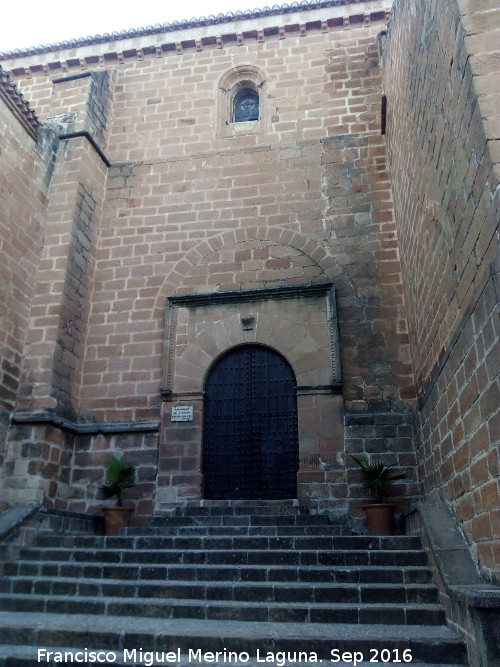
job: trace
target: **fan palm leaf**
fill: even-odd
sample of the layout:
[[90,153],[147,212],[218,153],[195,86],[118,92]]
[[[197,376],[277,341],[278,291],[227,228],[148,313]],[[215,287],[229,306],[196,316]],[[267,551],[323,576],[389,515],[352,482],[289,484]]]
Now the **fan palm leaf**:
[[379,462],[373,462],[363,457],[351,454],[351,456],[360,467],[363,483],[366,489],[377,503],[382,503],[387,490],[398,481],[402,480],[409,479],[409,475],[406,473],[397,469],[396,466],[389,465]]
[[117,506],[123,506],[123,491],[127,488],[131,488],[135,486],[137,482],[137,466],[128,462],[124,459],[113,456],[108,462],[106,468],[106,473],[105,484],[99,487],[101,496],[105,499],[117,498]]

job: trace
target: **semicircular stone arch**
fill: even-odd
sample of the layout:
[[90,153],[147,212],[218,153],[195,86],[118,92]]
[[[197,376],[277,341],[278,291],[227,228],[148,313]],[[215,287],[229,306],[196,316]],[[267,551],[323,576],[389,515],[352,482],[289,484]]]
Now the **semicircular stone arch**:
[[[181,294],[191,294],[242,289],[257,289],[266,287],[329,282],[335,283],[346,278],[338,262],[323,246],[295,231],[281,228],[240,228],[220,233],[203,241],[186,253],[184,257],[176,263],[166,277],[158,293],[155,308],[163,309],[166,297]],[[217,284],[208,269],[219,266],[221,283]]]

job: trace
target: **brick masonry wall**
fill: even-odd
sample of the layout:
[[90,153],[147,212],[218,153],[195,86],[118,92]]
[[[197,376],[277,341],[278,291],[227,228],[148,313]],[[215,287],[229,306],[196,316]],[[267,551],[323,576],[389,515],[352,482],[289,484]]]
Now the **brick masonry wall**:
[[346,485],[348,513],[353,522],[353,527],[363,530],[364,525],[362,505],[367,502],[366,493],[360,480],[359,467],[348,455],[351,454],[372,456],[378,461],[406,470],[410,476],[409,481],[404,480],[394,485],[387,495],[387,501],[395,502],[397,506],[397,515],[409,507],[420,494],[415,446],[415,413],[409,410],[398,412],[369,411],[361,413],[347,413],[345,417],[345,445],[347,454],[346,461]]
[[74,436],[54,426],[36,425],[20,425],[9,428],[3,474],[2,497],[8,505],[24,504],[41,505],[61,509],[67,509],[67,499],[72,493],[69,486],[74,444]]
[[500,180],[500,78],[498,70],[498,53],[500,22],[500,8],[495,0],[485,0],[479,4],[471,0],[458,0],[461,25],[465,33],[465,47],[470,55],[468,63],[474,78],[474,86],[478,96],[477,101],[481,114],[485,136],[487,140],[487,150],[490,155],[496,181]]
[[108,72],[72,76],[65,81],[55,80],[49,126],[56,128],[61,138],[52,183],[40,264],[32,307],[17,411],[48,410],[73,419],[77,418],[82,366],[85,355],[87,324],[91,298],[106,172],[106,164],[91,141],[104,148],[110,98]]
[[500,28],[500,12],[496,3],[476,3],[451,0],[423,3],[399,0],[395,4],[384,55],[384,83],[387,96],[387,138],[408,311],[411,348],[416,370],[419,405],[417,461],[425,495],[449,500],[468,537],[475,556],[487,578],[498,578],[500,517],[498,429],[498,255],[495,231],[499,219],[497,133],[494,129],[498,111],[493,102],[498,96],[498,76],[493,67],[494,57],[489,55]]
[[[58,149],[53,156],[50,187],[44,219],[43,236],[38,239],[39,260],[30,299],[29,318],[24,343],[21,373],[14,416],[17,426],[11,428],[7,440],[4,471],[4,498],[12,504],[29,501],[64,509],[68,498],[74,439],[74,435],[56,427],[22,425],[24,415],[45,411],[61,417],[77,420],[82,367],[85,355],[88,316],[93,285],[95,257],[107,165],[87,137],[81,133],[93,127],[99,98],[88,104],[92,88],[87,77],[70,81],[69,85],[57,86],[54,98],[55,122],[48,125],[53,136],[59,134],[63,139],[53,147]],[[109,79],[101,74],[100,79]],[[89,120],[86,124],[87,109]]]
[[45,110],[45,121],[59,127],[62,134],[66,134],[78,132],[87,132],[101,150],[105,150],[107,146],[108,130],[114,78],[111,72],[104,71],[102,72],[84,72],[60,78],[54,78],[52,94],[47,102]]
[[[412,467],[405,440],[399,452],[397,428],[409,422],[415,399],[401,270],[384,141],[380,134],[381,73],[379,65],[377,35],[384,26],[384,18],[330,26],[319,21],[303,31],[269,32],[264,39],[249,39],[206,48],[143,54],[117,62],[104,60],[94,67],[113,70],[110,80],[106,154],[112,164],[106,172],[80,138],[70,140],[61,156],[51,211],[54,243],[46,244],[32,328],[24,394],[24,409],[47,408],[82,422],[160,419],[162,412],[161,382],[166,297],[176,294],[333,282],[337,293],[345,412],[371,419],[372,431],[361,436],[367,452],[376,450],[388,460]],[[85,113],[90,117],[88,98],[96,89],[85,76],[53,85],[43,68],[34,68],[19,82],[43,118],[78,124]],[[221,132],[221,79],[230,72],[235,75],[248,64],[263,75],[262,116],[260,124],[241,124],[230,137]],[[74,459],[73,479],[87,480],[90,490],[79,489],[69,506],[78,510],[91,501],[102,465],[96,437],[94,453]],[[322,505],[346,508],[346,452],[339,446],[338,469],[321,471],[328,493]],[[389,439],[377,415],[398,415]],[[346,440],[346,451],[359,451],[359,433],[351,432]],[[94,235],[87,238],[78,210],[85,210]],[[102,212],[97,193],[106,182]],[[66,74],[80,74],[78,58]],[[69,252],[76,237],[83,247],[75,253]],[[359,487],[354,495],[357,512],[361,501]],[[342,420],[342,406],[336,406],[335,419]],[[114,451],[115,444],[106,439],[105,450]],[[78,116],[64,118],[65,106]]]
[[[207,55],[184,54],[183,58],[193,69],[173,68],[170,78],[177,74],[183,86],[172,88],[167,106],[175,103],[177,90],[185,118],[197,118],[182,132],[176,132],[177,115],[158,103],[162,130],[155,133],[143,119],[151,112],[146,101],[165,97],[143,91],[157,80],[149,71],[164,65],[141,63],[143,84],[135,66],[117,77],[113,152],[135,160],[114,165],[109,172],[105,216],[109,222],[102,234],[81,409],[102,419],[153,418],[158,415],[163,330],[164,300],[168,295],[290,285],[332,280],[337,289],[346,409],[351,412],[406,411],[411,408],[414,391],[400,269],[389,178],[385,168],[384,139],[379,135],[380,82],[375,34],[364,28],[334,36],[340,51],[332,50],[330,64],[322,63],[322,84],[327,94],[321,100],[288,83],[286,102],[294,117],[312,115],[314,127],[299,132],[300,121],[260,134],[242,134],[229,142],[216,137],[203,101],[199,110],[187,94],[198,62],[201,76],[210,77],[212,114],[216,114],[215,85],[229,63],[225,54],[211,54],[212,64],[203,75]],[[295,36],[293,49],[276,39],[272,49],[285,49],[280,75],[266,49],[255,45],[244,57],[269,70],[279,84],[297,67],[291,51],[317,53],[318,42]],[[377,112],[375,118],[353,135],[341,133],[350,128],[335,110],[337,104],[357,109],[355,119],[363,118],[368,106]],[[394,464],[415,465],[405,448],[402,456],[386,442],[378,438],[379,452]],[[338,507],[339,495],[345,508],[345,468],[322,505]],[[177,133],[182,140],[190,143],[177,147],[171,144]],[[192,479],[185,476],[185,493],[192,493]],[[162,494],[171,496],[162,477]],[[179,485],[183,478],[177,474],[171,481]],[[409,499],[417,486],[407,488]],[[145,142],[135,139],[142,130]],[[192,135],[196,130],[206,143]],[[317,36],[327,45],[326,35]],[[141,104],[142,114],[133,110]]]
[[[114,191],[106,204],[109,216],[117,220],[103,236],[109,249],[103,266],[111,270],[118,256],[126,254],[131,240],[129,229],[134,229],[138,252],[159,255],[160,263],[148,269],[152,276],[144,276],[148,287],[155,285],[155,272],[169,275],[173,261],[175,277],[167,282],[169,290],[184,291],[243,288],[307,282],[328,274],[304,250],[297,261],[298,252],[289,242],[285,248],[274,239],[265,238],[275,227],[296,232],[295,243],[305,244],[297,234],[320,245],[323,260],[328,256],[328,272],[343,282],[368,283],[362,274],[369,262],[380,262],[385,287],[364,287],[356,288],[363,302],[379,306],[387,292],[391,301],[397,300],[398,270],[394,231],[390,224],[390,190],[383,164],[383,143],[374,131],[378,126],[374,120],[368,137],[358,139],[343,135],[334,143],[327,139],[305,143],[294,141],[298,134],[303,140],[314,135],[297,130],[239,137],[237,142],[213,144],[213,131],[206,137],[217,150],[176,160],[170,157],[155,164],[121,167],[110,187]],[[365,84],[363,103],[358,101],[356,119],[362,118],[375,97],[379,105],[377,71],[372,72],[372,95],[357,71],[362,61],[365,67],[376,59],[376,44],[372,36],[363,40],[357,38],[362,31],[352,31],[350,37],[335,34],[335,39],[349,47],[348,62],[352,69],[348,71],[344,58],[344,72],[331,81],[330,66],[323,63],[323,87],[329,86],[320,103],[306,94],[307,90],[288,87],[287,106],[294,104],[293,118],[306,116],[315,109],[314,132],[320,137],[347,129],[342,116],[330,110],[331,96],[354,108],[358,91],[354,84]],[[307,45],[314,54],[318,44],[290,38],[293,48],[279,41],[273,42],[273,55],[277,45],[286,51],[280,61],[288,68],[278,81],[286,80],[296,67],[296,59],[290,57],[290,50],[303,52]],[[211,244],[218,242],[218,231],[239,230],[230,247],[227,238],[209,255],[205,249],[208,238]],[[189,250],[198,251],[197,263],[187,274],[177,266]],[[271,56],[254,49],[254,53],[245,57],[271,69]],[[225,60],[210,68],[213,91],[217,75],[224,72]],[[336,262],[337,248],[331,249],[332,242],[344,251],[341,269]],[[205,113],[202,109],[196,131],[204,132]],[[256,246],[249,258],[244,256],[248,239]],[[356,261],[347,256],[359,250],[367,252]],[[136,133],[131,127],[125,142],[132,142]],[[346,299],[352,298],[352,284],[345,287]],[[370,224],[375,238],[369,243]],[[164,123],[168,135],[172,121]],[[172,151],[167,141],[161,149]],[[249,141],[266,145],[251,147]],[[122,75],[122,89],[128,91]],[[196,148],[196,143],[189,143],[189,150]],[[341,59],[335,52],[332,61]],[[255,229],[255,219],[262,223]],[[311,242],[308,252],[315,252]]]
[[97,220],[100,210],[104,179],[104,165],[87,140],[82,137],[61,142],[48,211],[44,243],[32,306],[18,407],[20,411],[48,409],[74,419],[78,410],[78,395],[81,382],[81,370],[85,354],[85,341],[94,267],[94,247],[98,225]]
[[[385,168],[384,142],[380,135],[380,79],[376,36],[383,23],[323,33],[311,31],[304,37],[291,33],[284,39],[270,36],[263,42],[198,53],[193,50],[123,64],[117,68],[113,127],[108,154],[114,161],[109,174],[93,307],[91,350],[99,359],[88,359],[88,371],[114,374],[89,379],[89,395],[99,384],[105,393],[114,382],[134,379],[116,374],[114,367],[125,372],[143,369],[145,381],[155,384],[160,370],[154,360],[162,343],[161,302],[155,297],[176,292],[290,284],[334,277],[339,289],[339,309],[344,322],[344,355],[349,409],[366,409],[370,400],[375,408],[387,409],[393,400],[410,400],[414,397],[389,178]],[[254,62],[269,74],[267,86],[270,103],[271,130],[263,133],[247,132],[229,141],[217,139],[213,121],[217,113],[217,80],[236,62]],[[46,77],[34,76],[21,82],[25,91],[40,100],[41,116],[50,117]],[[116,409],[107,418],[129,417],[130,407],[96,394],[84,409]],[[277,227],[296,234],[286,245],[264,237]],[[109,359],[110,348],[126,338],[133,347],[114,347],[121,359]],[[199,259],[187,275],[182,261],[191,253]],[[143,408],[136,402],[136,416],[152,416],[145,398]],[[230,249],[227,238],[218,239],[227,230],[238,231]],[[109,364],[98,363],[102,356]]]
[[[161,367],[157,360],[162,351],[164,299],[171,294],[278,286],[333,280],[337,290],[346,397],[349,409],[390,409],[414,397],[395,229],[392,221],[390,186],[383,164],[384,152],[380,136],[343,137],[309,146],[293,145],[262,150],[247,150],[158,163],[113,168],[109,174],[105,216],[111,221],[102,234],[87,362],[87,386],[82,393],[82,409],[102,412],[105,419],[129,418],[127,397],[140,376],[142,400],[135,402],[134,418],[152,418],[156,404],[154,397]],[[113,348],[119,356],[105,364],[101,362]]]
[[9,420],[17,396],[24,343],[28,327],[29,316],[39,259],[39,250],[43,238],[47,200],[47,187],[50,180],[54,146],[53,137],[50,132],[41,134],[39,144],[35,141],[0,98],[0,233],[2,240],[0,248],[0,463],[3,462],[5,442]]
[[[347,26],[329,21],[323,30],[319,21],[311,23],[303,34],[295,24],[283,39],[273,29],[260,41],[253,36],[243,40],[240,46],[228,40],[220,50],[212,43],[200,50],[192,48],[146,55],[141,50],[133,57],[116,61],[116,57],[91,63],[91,51],[100,52],[99,46],[87,47],[83,53],[88,61],[81,67],[71,50],[59,59],[44,55],[28,57],[20,69],[13,60],[14,76],[24,94],[34,105],[41,120],[46,122],[54,113],[54,97],[51,81],[72,78],[72,82],[63,85],[75,88],[90,85],[84,75],[96,76],[108,70],[117,75],[112,84],[116,98],[113,106],[114,122],[108,157],[114,161],[137,161],[227,148],[227,139],[214,143],[220,108],[218,95],[220,80],[225,73],[238,67],[257,66],[265,75],[265,105],[272,136],[246,131],[235,135],[240,146],[268,145],[271,139],[275,142],[320,139],[328,136],[379,130],[380,95],[377,88],[378,62],[376,35],[384,26],[384,14],[381,19],[363,24],[363,14]],[[337,11],[333,8],[322,13],[325,20]],[[194,37],[192,31],[187,35],[168,38],[181,40]],[[80,102],[76,100],[73,112],[81,110]],[[50,62],[53,66],[39,66],[44,61]],[[255,29],[256,20],[247,26]],[[34,64],[33,72],[25,66]],[[56,69],[63,61],[64,69]],[[388,3],[379,1],[379,8]],[[311,17],[305,12],[303,20]],[[200,28],[200,36],[207,32]]]
[[66,500],[68,508],[74,511],[90,511],[98,515],[102,507],[116,505],[116,499],[107,501],[100,499],[96,490],[104,481],[103,471],[111,456],[122,455],[129,461],[137,465],[137,486],[124,492],[124,504],[135,509],[131,523],[140,524],[154,512],[154,502],[158,469],[158,434],[153,432],[141,434],[79,435],[75,437],[75,450],[69,478],[70,483]]

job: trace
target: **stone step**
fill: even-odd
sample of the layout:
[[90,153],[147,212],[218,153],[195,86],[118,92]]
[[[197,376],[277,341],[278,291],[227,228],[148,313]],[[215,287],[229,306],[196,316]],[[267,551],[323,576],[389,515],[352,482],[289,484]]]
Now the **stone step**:
[[[205,504],[202,506],[198,505],[175,508],[174,516],[225,516],[260,515],[264,516],[305,515],[310,516],[308,509],[297,504],[291,504],[287,505],[282,502],[276,502],[276,504],[265,503],[263,504],[225,504],[211,505]],[[152,517],[153,521],[162,517]]]
[[116,547],[112,549],[71,549],[67,548],[23,549],[21,553],[21,560],[44,561],[102,563],[172,564],[225,565],[256,565],[265,566],[274,565],[319,566],[354,566],[358,565],[369,566],[427,566],[426,553],[421,550],[356,550],[352,549],[342,550],[292,550],[245,550],[241,549],[201,550],[193,548],[179,549],[143,549],[139,548],[127,550]]
[[215,620],[150,618],[117,616],[76,615],[26,612],[0,612],[0,643],[7,645],[19,645],[45,648],[66,646],[103,650],[137,649],[144,647],[151,651],[179,650],[183,654],[193,651],[247,652],[251,657],[286,651],[314,654],[317,659],[330,660],[333,651],[358,651],[369,660],[375,652],[388,651],[390,656],[395,652],[411,651],[412,663],[427,662],[448,664],[466,664],[465,646],[455,634],[445,626],[325,623],[291,623]]
[[123,550],[131,549],[136,550],[146,549],[165,550],[202,550],[206,551],[239,550],[251,551],[260,550],[292,550],[296,551],[313,550],[335,551],[339,550],[400,551],[413,551],[421,549],[420,538],[411,536],[386,537],[348,536],[329,535],[325,536],[298,536],[278,537],[262,535],[258,536],[176,536],[162,536],[158,535],[105,537],[99,536],[65,536],[45,534],[37,538],[36,546],[45,549],[63,548],[108,549],[113,548]]
[[374,604],[329,602],[296,602],[292,601],[270,602],[249,601],[245,598],[238,600],[195,600],[169,597],[174,591],[166,590],[164,594],[157,588],[155,597],[114,597],[103,594],[98,597],[81,597],[77,594],[47,595],[3,595],[0,604],[1,611],[67,614],[87,614],[130,617],[134,616],[170,619],[182,618],[189,619],[294,623],[349,623],[353,624],[442,625],[445,619],[442,609],[436,604],[400,604],[380,603]]
[[[181,509],[173,515],[151,518],[148,527],[128,529],[117,537],[40,534],[32,547],[23,549],[20,561],[6,564],[0,584],[0,640],[7,648],[0,660],[0,667],[29,666],[33,653],[27,654],[30,645],[56,649],[61,646],[116,651],[143,648],[147,651],[178,649],[184,656],[190,650],[248,652],[248,661],[258,667],[257,652],[311,652],[300,662],[316,664],[319,659],[331,664],[331,649],[360,652],[369,659],[384,649],[382,664],[401,664],[402,650],[411,651],[411,666],[420,663],[465,664],[465,647],[458,637],[444,626],[445,618],[419,538],[411,536],[379,537],[347,535],[345,521],[331,522],[325,515],[311,515],[296,503],[252,503],[205,501]],[[202,657],[194,663],[215,663]],[[130,657],[116,664],[134,664]],[[334,664],[342,664],[338,653]]]
[[221,567],[217,565],[157,565],[104,564],[79,562],[17,561],[5,564],[5,574],[12,577],[21,576],[34,578],[43,577],[57,577],[94,578],[98,579],[109,578],[143,580],[181,581],[219,582],[223,584],[234,582],[279,582],[292,583],[296,582],[311,583],[376,583],[380,584],[415,583],[425,584],[431,582],[431,574],[429,568],[424,566],[408,567],[396,566],[338,566],[334,568],[327,566],[253,566],[249,565]]
[[[0,647],[0,667],[41,667],[38,658],[37,648],[30,646],[22,646],[8,645]],[[103,658],[108,657],[108,664],[113,664],[119,667],[142,667],[146,664],[150,667],[164,667],[168,664],[162,655],[158,656],[160,661],[156,660],[145,648],[141,654],[137,648],[135,654],[122,651],[107,651]],[[270,663],[251,658],[242,662],[238,660],[224,663],[230,667],[263,667],[263,665],[285,667],[296,667],[298,663],[303,667],[317,667],[318,662],[295,661],[291,662],[280,657],[279,661]],[[60,667],[62,659],[66,656],[66,664],[78,664],[77,660],[84,657],[80,649],[64,647],[59,649],[60,655],[53,655],[53,659],[43,659],[42,663],[48,667]],[[214,659],[209,656],[208,660],[194,660],[187,654],[171,656],[176,659],[174,663],[177,667],[193,667],[193,664],[203,667],[214,665]],[[412,662],[410,667],[445,667],[442,663],[418,663]],[[354,667],[351,659],[348,663],[342,660],[334,663],[338,667]],[[401,667],[404,662],[384,662],[384,667]],[[373,667],[374,662],[356,662],[356,667]],[[447,664],[446,667],[464,667],[462,665],[457,665]],[[135,655],[135,659],[131,658]]]
[[331,523],[328,517],[324,515],[291,514],[279,515],[266,515],[258,514],[254,515],[198,514],[184,515],[156,516],[150,518],[147,527],[154,528],[168,526],[185,526],[189,525],[198,526],[306,526],[315,525],[344,526],[344,523]]
[[122,534],[127,537],[134,536],[211,536],[265,536],[280,537],[303,536],[347,536],[351,534],[347,527],[327,524],[323,525],[271,525],[267,526],[259,525],[255,526],[249,525],[171,525],[152,527],[131,527],[124,529]]
[[307,511],[297,498],[291,498],[289,499],[211,499],[191,500],[186,502],[183,506],[179,506],[176,510],[181,510],[184,508],[201,508],[214,507],[223,508],[246,507],[264,507],[275,508],[292,506],[301,508]]
[[437,588],[432,584],[319,583],[218,582],[203,582],[176,580],[159,580],[139,581],[132,575],[123,579],[106,579],[51,577],[4,577],[0,582],[0,590],[6,594],[45,595],[134,597],[143,599],[158,598],[176,598],[203,601],[217,601],[292,603],[299,602],[322,603],[377,604],[389,603],[410,604],[415,603],[432,604],[437,602]]

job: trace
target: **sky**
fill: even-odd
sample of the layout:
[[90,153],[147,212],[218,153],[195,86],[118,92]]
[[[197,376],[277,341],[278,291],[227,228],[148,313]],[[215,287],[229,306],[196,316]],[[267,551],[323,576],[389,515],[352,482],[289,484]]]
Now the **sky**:
[[92,36],[106,32],[119,31],[183,19],[198,18],[212,14],[225,13],[232,11],[284,4],[285,0],[148,0],[141,2],[141,0],[83,0],[83,2],[62,2],[58,0],[11,0],[3,4],[0,14],[0,53],[33,46],[44,45],[80,37]]

